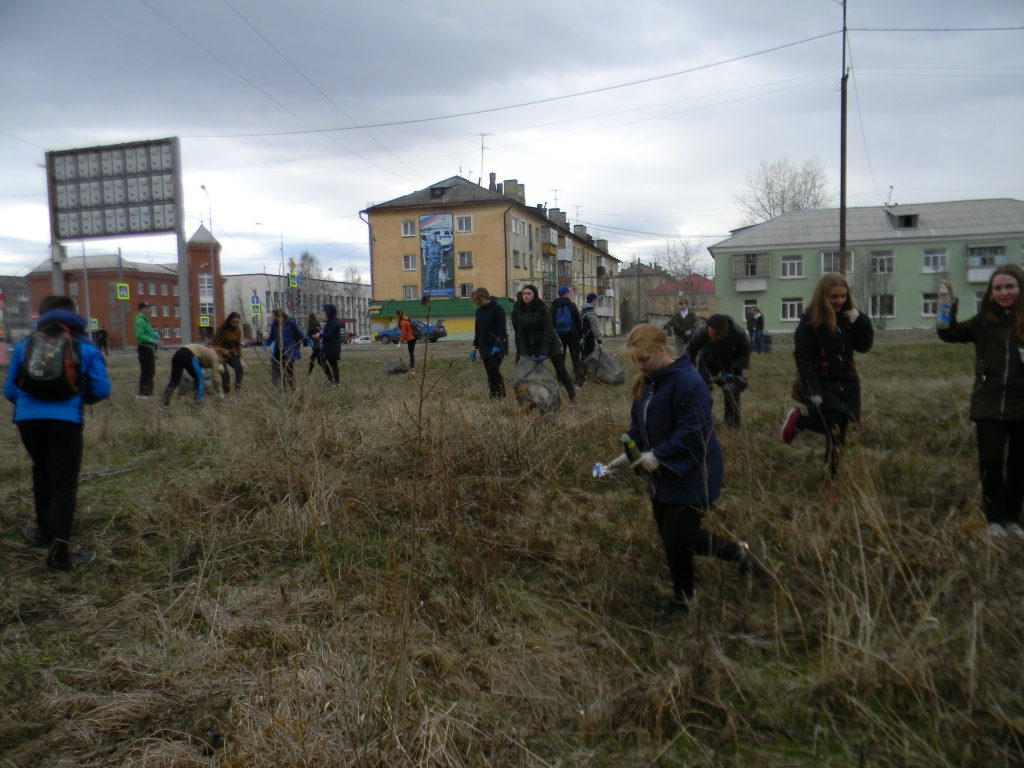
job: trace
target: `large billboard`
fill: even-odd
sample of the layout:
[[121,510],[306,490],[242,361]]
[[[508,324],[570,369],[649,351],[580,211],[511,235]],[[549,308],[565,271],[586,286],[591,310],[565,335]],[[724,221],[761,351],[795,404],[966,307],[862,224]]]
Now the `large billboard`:
[[452,213],[420,216],[419,226],[421,245],[422,283],[422,294],[433,297],[454,297],[455,293],[454,287],[455,277],[454,271]]
[[180,211],[177,153],[173,138],[82,149],[47,152],[46,159],[52,233],[53,241],[176,232]]

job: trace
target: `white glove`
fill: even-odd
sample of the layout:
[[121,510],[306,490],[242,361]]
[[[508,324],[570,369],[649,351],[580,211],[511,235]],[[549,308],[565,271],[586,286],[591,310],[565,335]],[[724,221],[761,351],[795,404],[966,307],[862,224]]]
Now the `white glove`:
[[652,472],[658,469],[660,463],[651,451],[642,453],[639,459],[631,466],[636,467],[638,466],[647,471]]
[[248,371],[248,367],[245,362],[240,360],[240,363],[243,371]]
[[848,320],[851,324],[855,323],[860,314],[860,312],[854,308],[845,311],[844,313]]
[[817,395],[810,396],[809,401],[813,406],[818,407],[822,405],[823,400],[821,396]]
[[222,392],[218,392],[217,395],[218,399],[222,399],[221,400],[225,399],[224,393]]
[[940,297],[948,294],[955,302],[956,294],[955,288],[951,280],[944,279],[939,281],[938,294]]
[[630,464],[628,456],[624,453],[607,464],[608,469],[616,472],[626,468]]

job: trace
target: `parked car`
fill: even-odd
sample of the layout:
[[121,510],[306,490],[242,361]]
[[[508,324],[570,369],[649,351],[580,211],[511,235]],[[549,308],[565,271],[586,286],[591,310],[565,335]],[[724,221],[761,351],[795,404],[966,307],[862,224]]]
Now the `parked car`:
[[[439,339],[447,336],[447,332],[442,323],[428,325],[424,320],[412,320],[422,331],[425,339],[431,342],[435,342]],[[401,333],[397,327],[389,330],[379,332],[376,336],[376,341],[386,344],[393,343],[398,343]]]
[[351,343],[356,344],[365,344],[372,343],[371,337],[366,335],[362,335],[364,336],[359,336],[353,339]]

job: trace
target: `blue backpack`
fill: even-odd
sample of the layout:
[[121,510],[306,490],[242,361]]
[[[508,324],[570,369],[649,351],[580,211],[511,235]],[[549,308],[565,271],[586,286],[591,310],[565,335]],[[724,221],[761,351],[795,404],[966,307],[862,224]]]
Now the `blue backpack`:
[[573,332],[574,328],[571,311],[568,304],[563,304],[557,308],[554,323],[555,332],[560,334]]

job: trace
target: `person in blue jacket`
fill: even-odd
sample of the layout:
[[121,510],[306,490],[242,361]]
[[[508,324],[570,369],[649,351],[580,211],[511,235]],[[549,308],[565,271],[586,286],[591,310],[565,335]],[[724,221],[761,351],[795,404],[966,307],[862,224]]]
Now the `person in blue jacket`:
[[301,359],[301,348],[303,344],[312,346],[313,342],[299,327],[295,319],[291,317],[282,309],[277,309],[272,312],[274,318],[269,329],[269,334],[263,345],[270,347],[272,360],[271,373],[273,383],[277,387],[281,382],[281,376],[283,371],[283,382],[294,391],[294,361]]
[[339,382],[339,361],[341,353],[343,326],[337,315],[337,310],[334,304],[325,304],[322,309],[327,321],[322,328],[320,339],[322,353],[324,360],[324,369],[329,386],[337,386]]
[[25,528],[25,537],[32,545],[47,549],[46,566],[53,570],[68,571],[95,558],[94,551],[71,552],[70,542],[77,502],[77,493],[84,446],[84,407],[106,399],[112,390],[102,354],[87,337],[85,319],[78,314],[75,300],[65,296],[49,296],[39,306],[39,329],[44,330],[58,324],[67,329],[77,341],[81,367],[81,385],[78,393],[67,399],[57,401],[38,399],[19,387],[17,381],[29,339],[22,340],[13,351],[4,388],[4,395],[14,406],[14,417],[22,442],[32,461],[32,483],[36,523]]
[[715,435],[710,391],[686,355],[674,359],[669,351],[665,333],[651,324],[639,324],[631,330],[625,346],[638,373],[634,383],[629,436],[641,452],[640,457],[632,462],[625,453],[608,464],[614,472],[631,465],[644,473],[656,523],[663,543],[672,578],[674,595],[663,618],[686,612],[694,595],[694,555],[711,556],[738,564],[744,572],[752,565],[764,570],[764,563],[755,546],[746,542],[735,542],[702,529],[702,518],[719,496],[723,473],[722,453]]
[[491,296],[486,288],[478,287],[471,293],[471,300],[476,307],[475,324],[475,333],[470,358],[474,363],[478,353],[482,360],[487,376],[490,395],[491,399],[500,399],[506,396],[504,381],[500,371],[501,362],[508,351],[508,337],[505,312],[495,298]]

